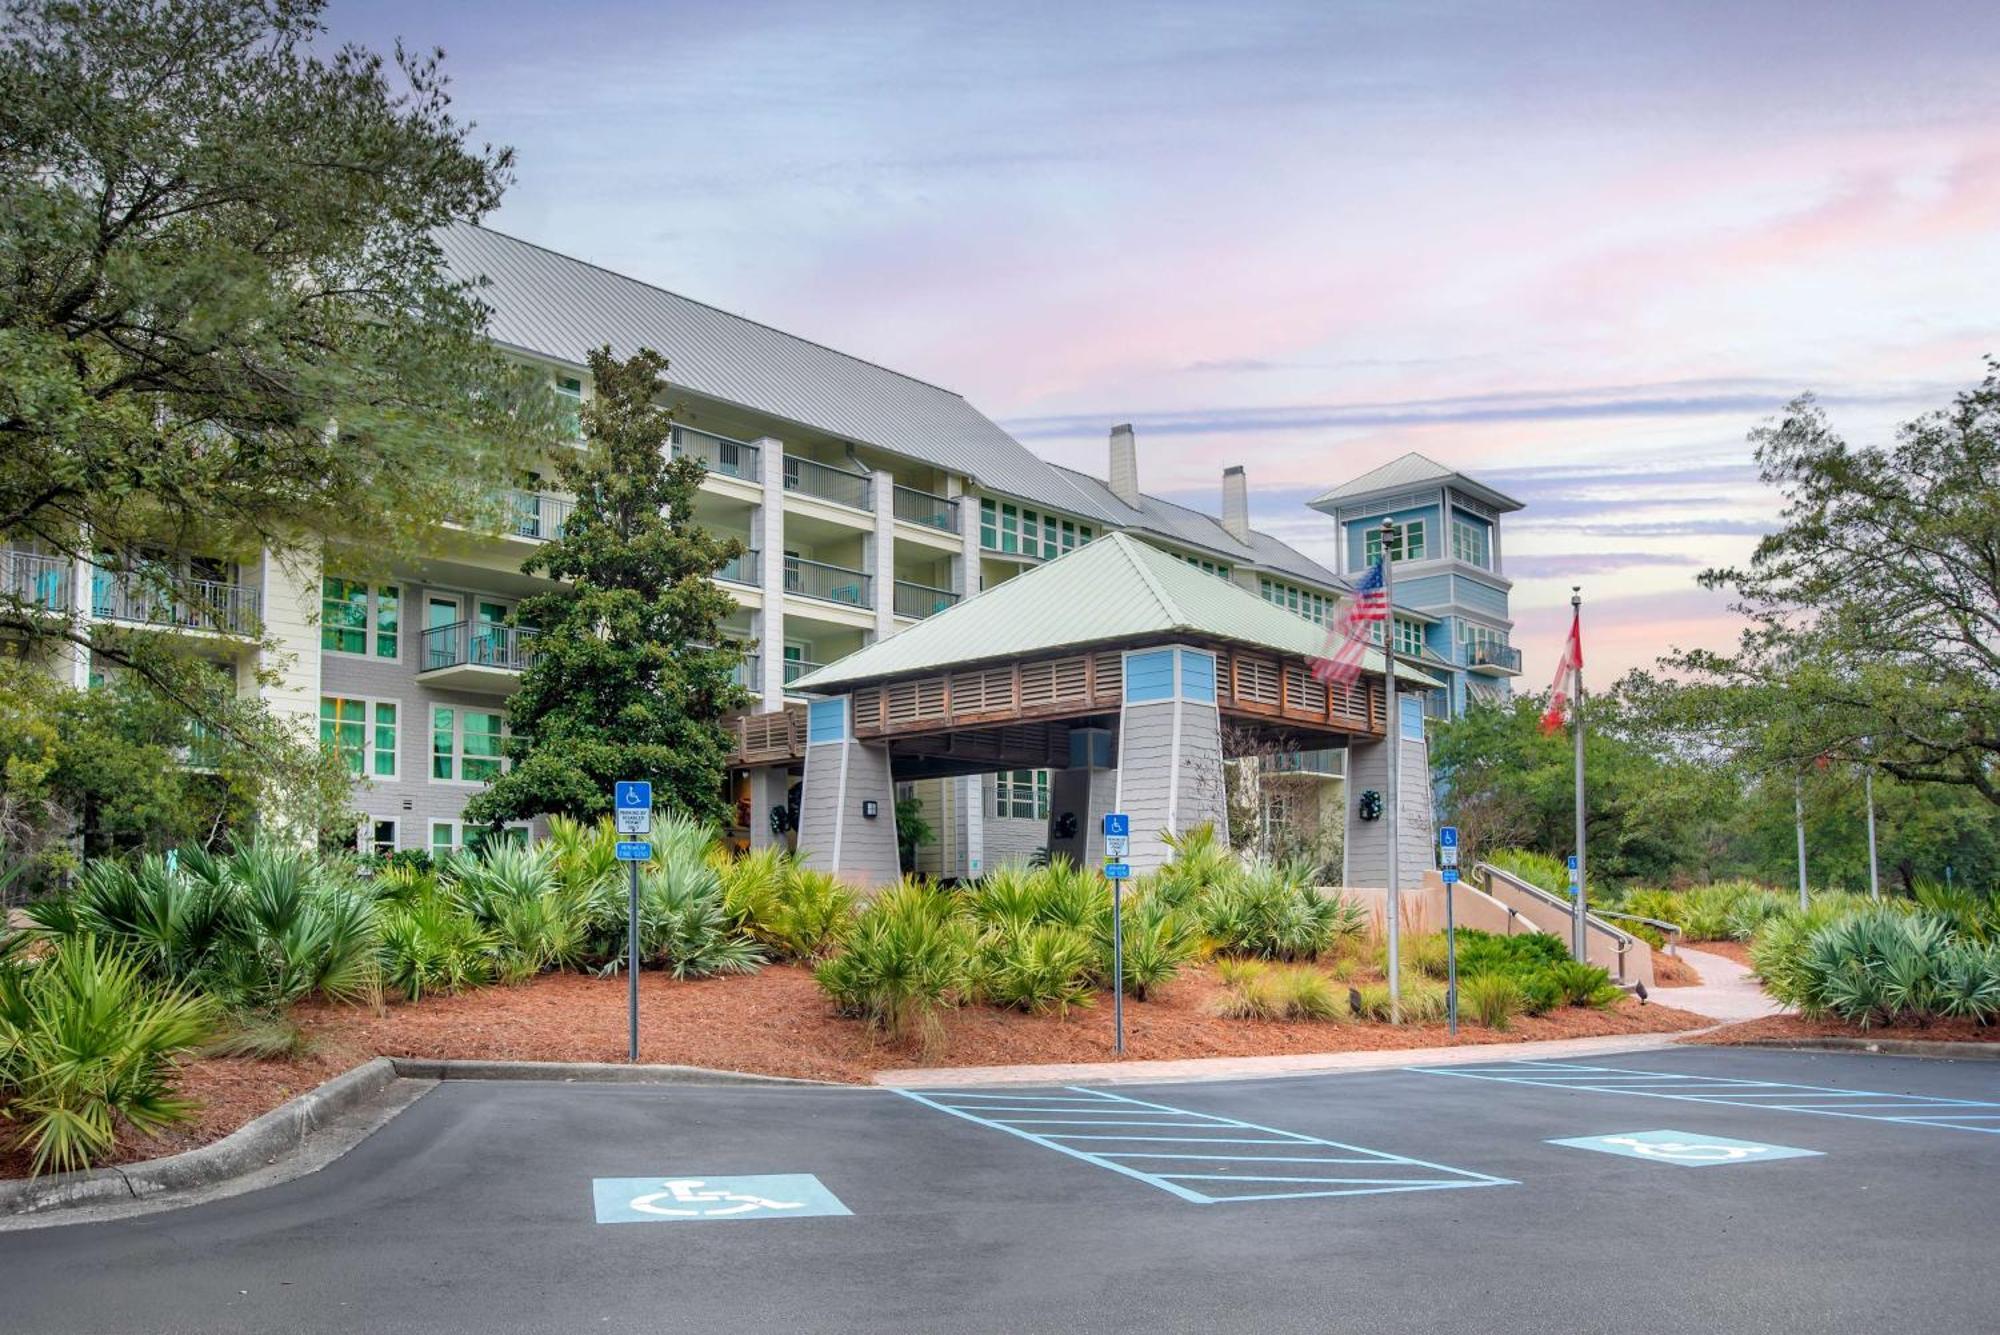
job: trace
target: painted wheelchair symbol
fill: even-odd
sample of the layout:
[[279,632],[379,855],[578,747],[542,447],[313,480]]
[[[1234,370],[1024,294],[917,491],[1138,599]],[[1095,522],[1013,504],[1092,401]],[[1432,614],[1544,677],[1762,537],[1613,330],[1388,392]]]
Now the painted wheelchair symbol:
[[1682,1142],[1650,1142],[1629,1136],[1603,1137],[1604,1143],[1626,1147],[1637,1155],[1689,1162],[1724,1162],[1742,1159],[1761,1151],[1761,1147],[1705,1144]]
[[[705,1181],[696,1179],[675,1179],[661,1182],[664,1190],[639,1196],[627,1203],[632,1210],[652,1215],[688,1218],[714,1218],[745,1214],[757,1210],[783,1211],[803,1208],[804,1202],[776,1201],[760,1196],[716,1190],[702,1190]],[[661,1202],[673,1201],[672,1206]]]

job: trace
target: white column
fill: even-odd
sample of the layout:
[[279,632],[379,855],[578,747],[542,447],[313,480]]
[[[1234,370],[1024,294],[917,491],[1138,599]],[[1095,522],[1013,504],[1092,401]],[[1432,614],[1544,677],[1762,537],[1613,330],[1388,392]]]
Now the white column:
[[758,579],[763,604],[759,627],[760,676],[758,712],[776,712],[784,707],[783,654],[785,634],[784,552],[785,540],[783,466],[783,442],[767,436],[756,441],[763,497],[753,524],[753,535],[759,548]]
[[[71,610],[75,627],[81,632],[88,633],[93,615],[92,579],[94,568],[85,557],[79,556],[72,562],[71,583]],[[68,643],[63,650],[65,669],[71,686],[80,690],[89,688],[91,654],[87,647]]]
[[958,480],[953,479],[951,485],[958,488],[961,553],[953,562],[952,587],[962,600],[980,593],[981,558],[979,498],[969,490],[959,486]]
[[894,521],[894,476],[886,470],[878,469],[871,476],[871,504],[874,514],[874,533],[868,543],[868,567],[872,576],[875,630],[877,641],[894,634],[895,538]]

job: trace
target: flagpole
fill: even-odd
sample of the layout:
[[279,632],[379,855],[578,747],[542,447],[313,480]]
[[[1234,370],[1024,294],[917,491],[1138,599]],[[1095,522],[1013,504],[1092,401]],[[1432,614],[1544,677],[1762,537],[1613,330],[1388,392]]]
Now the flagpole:
[[1398,532],[1391,518],[1382,520],[1382,584],[1384,604],[1383,641],[1385,692],[1385,727],[1387,734],[1387,791],[1384,814],[1388,825],[1388,868],[1386,894],[1388,988],[1392,1023],[1400,1025],[1400,903],[1399,792],[1401,735],[1394,649],[1395,633],[1391,542]]
[[1867,843],[1869,862],[1870,899],[1880,899],[1875,816],[1875,808],[1872,793],[1872,764],[1864,767],[1864,787],[1867,810]]
[[[1573,955],[1579,961],[1587,962],[1587,912],[1585,774],[1585,694],[1580,660],[1574,668],[1573,710],[1575,851],[1577,860],[1576,897],[1573,908]],[[1580,646],[1580,586],[1573,586],[1572,604],[1573,612],[1572,638]]]

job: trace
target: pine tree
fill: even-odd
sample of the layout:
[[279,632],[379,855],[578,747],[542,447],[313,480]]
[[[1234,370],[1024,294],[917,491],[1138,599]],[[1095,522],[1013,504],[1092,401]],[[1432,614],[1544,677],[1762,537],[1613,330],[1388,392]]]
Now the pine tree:
[[612,785],[621,779],[650,779],[658,806],[719,823],[729,815],[724,789],[729,739],[720,719],[749,700],[733,679],[743,651],[723,638],[722,621],[736,605],[709,577],[744,550],[739,541],[717,538],[694,520],[694,503],[706,467],[695,457],[669,458],[670,411],[659,404],[667,359],[647,348],[620,363],[606,347],[588,354],[595,398],[581,413],[586,446],[556,463],[558,476],[577,501],[559,536],[525,561],[523,571],[562,581],[564,588],[525,599],[514,613],[518,623],[536,631],[533,660],[508,706],[512,768],[466,805],[465,819],[493,825],[555,812],[590,820],[610,810]]

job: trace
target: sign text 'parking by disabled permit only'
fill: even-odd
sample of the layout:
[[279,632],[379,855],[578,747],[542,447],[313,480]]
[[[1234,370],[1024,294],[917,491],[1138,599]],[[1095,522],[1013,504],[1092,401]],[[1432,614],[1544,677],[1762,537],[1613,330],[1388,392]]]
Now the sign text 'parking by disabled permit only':
[[813,1174],[771,1174],[764,1175],[603,1178],[593,1179],[595,1218],[599,1224],[663,1222],[710,1222],[839,1216],[852,1214]]
[[621,835],[649,834],[651,828],[652,794],[650,781],[620,781],[614,787],[614,805],[616,832]]

